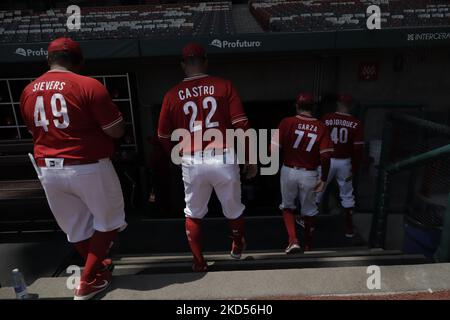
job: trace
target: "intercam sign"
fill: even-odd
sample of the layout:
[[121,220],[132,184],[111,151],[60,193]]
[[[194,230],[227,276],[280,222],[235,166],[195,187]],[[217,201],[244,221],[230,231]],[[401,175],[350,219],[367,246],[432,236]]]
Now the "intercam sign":
[[408,34],[407,37],[407,41],[427,41],[446,40],[450,40],[450,32],[436,32],[432,33],[430,32],[428,33],[418,33]]

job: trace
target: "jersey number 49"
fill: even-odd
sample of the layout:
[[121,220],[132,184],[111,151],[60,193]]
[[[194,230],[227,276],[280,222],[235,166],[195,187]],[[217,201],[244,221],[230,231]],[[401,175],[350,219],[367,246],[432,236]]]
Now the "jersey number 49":
[[[67,109],[67,105],[65,99],[63,95],[59,93],[54,93],[51,98],[51,104],[50,102],[53,118],[53,123],[56,128],[60,129],[64,129],[68,127],[70,122]],[[36,127],[42,127],[46,133],[48,131],[48,127],[50,123],[46,115],[44,104],[44,96],[38,96],[36,100],[34,112],[34,122]],[[58,110],[58,100],[60,107]]]

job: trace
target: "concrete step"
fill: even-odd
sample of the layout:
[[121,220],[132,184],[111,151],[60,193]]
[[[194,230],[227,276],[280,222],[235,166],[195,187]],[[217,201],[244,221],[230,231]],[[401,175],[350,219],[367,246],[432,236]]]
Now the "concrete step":
[[[368,278],[371,274],[366,267],[317,268],[264,270],[250,271],[224,271],[220,272],[140,275],[127,275],[114,277],[113,282],[108,290],[97,298],[102,299],[138,300],[145,299],[244,299],[267,298],[301,298],[307,296],[371,295],[416,292],[436,292],[450,289],[450,264],[428,264],[393,266],[381,266],[379,271],[380,279],[380,288],[367,288]],[[41,278],[29,285],[28,291],[39,295],[39,299],[71,299],[74,291],[66,287],[67,278],[60,278]],[[13,288],[9,287],[0,288],[0,299],[14,299],[14,294]]]
[[[317,268],[350,266],[387,265],[417,264],[427,262],[422,255],[407,255],[395,250],[387,251],[377,249],[373,250],[362,248],[354,248],[350,250],[347,248],[343,249],[336,249],[313,251],[299,254],[287,255],[281,252],[269,251],[260,251],[246,252],[240,261],[231,259],[228,253],[209,253],[205,254],[210,272],[246,270],[259,270],[305,268]],[[179,273],[190,272],[192,260],[191,255],[187,254],[174,254],[172,255],[130,255],[114,256],[113,259],[115,266],[114,274],[119,275],[173,273]]]

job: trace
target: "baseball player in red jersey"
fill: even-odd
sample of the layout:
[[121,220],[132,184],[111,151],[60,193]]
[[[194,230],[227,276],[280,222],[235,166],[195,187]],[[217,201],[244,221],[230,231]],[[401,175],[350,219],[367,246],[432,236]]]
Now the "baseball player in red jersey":
[[[350,95],[344,94],[338,97],[336,112],[328,113],[323,116],[321,120],[328,128],[330,132],[330,136],[334,147],[334,151],[331,157],[330,169],[325,188],[335,177],[338,184],[341,202],[344,211],[345,235],[350,238],[354,236],[354,231],[352,215],[355,204],[355,199],[353,191],[352,176],[358,169],[361,161],[364,142],[363,134],[364,130],[360,121],[349,113],[353,103],[353,99]],[[323,191],[317,195],[317,202],[320,202],[323,195]]]
[[86,260],[80,281],[75,290],[74,300],[87,300],[107,287],[111,281],[111,260],[105,258],[118,232],[126,227],[123,196],[119,180],[110,160],[114,150],[113,138],[120,138],[124,132],[122,116],[116,105],[114,105],[105,87],[97,80],[77,74],[83,62],[83,57],[78,43],[68,38],[58,38],[50,43],[48,49],[48,63],[51,69],[29,84],[24,90],[21,96],[20,105],[23,118],[34,140],[34,157],[31,158],[43,187],[50,207],[58,224],[79,253]]
[[[278,132],[272,139],[271,148],[274,151],[281,148],[282,165],[280,178],[282,201],[280,208],[283,212],[283,216],[289,239],[285,252],[289,254],[301,251],[296,232],[296,219],[295,214],[297,198],[300,204],[305,226],[304,239],[304,251],[311,251],[315,216],[319,211],[315,200],[317,192],[322,191],[324,185],[327,180],[330,163],[330,156],[333,149],[327,127],[317,119],[312,117],[312,112],[315,106],[313,96],[309,93],[301,93],[297,98],[296,103],[297,115],[283,119],[279,125]],[[319,164],[322,166],[321,177],[318,171]]]
[[[234,157],[233,150],[228,149],[225,142],[215,140],[198,143],[193,142],[189,145],[184,145],[182,152],[182,172],[185,191],[185,199],[186,205],[184,212],[186,218],[185,227],[188,240],[193,256],[193,270],[197,272],[207,271],[207,265],[202,253],[201,221],[208,211],[208,204],[213,188],[221,203],[223,212],[229,223],[232,233],[232,240],[231,258],[240,259],[245,246],[244,231],[244,219],[242,215],[245,208],[241,201],[241,191],[239,167],[237,163],[230,163],[224,159],[228,157]],[[183,81],[168,91],[164,98],[159,120],[158,135],[166,151],[170,153],[172,148],[171,135],[177,129],[184,129],[195,140],[194,135],[201,133],[208,133],[208,129],[217,129],[226,137],[225,129],[249,129],[249,123],[237,93],[230,81],[207,75],[207,60],[204,48],[197,44],[191,43],[182,48],[182,67],[187,77]],[[255,176],[257,171],[256,165],[244,165],[244,170],[248,178]],[[204,150],[216,150],[208,153]]]

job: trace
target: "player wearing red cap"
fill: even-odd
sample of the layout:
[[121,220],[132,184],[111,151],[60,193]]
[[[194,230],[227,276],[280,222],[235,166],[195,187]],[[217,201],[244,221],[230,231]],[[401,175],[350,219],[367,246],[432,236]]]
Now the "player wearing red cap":
[[[352,216],[355,203],[352,180],[353,174],[357,172],[361,161],[364,142],[363,133],[364,132],[362,123],[355,117],[350,114],[353,103],[353,97],[347,94],[342,94],[338,96],[336,112],[328,113],[323,116],[321,120],[329,129],[334,148],[331,160],[330,171],[325,187],[335,178],[338,184],[341,204],[344,210],[344,214],[345,236],[351,238],[355,235]],[[321,201],[324,192],[317,194],[317,202]]]
[[[194,141],[197,133],[206,133],[213,130],[220,131],[225,138],[227,129],[239,129],[246,130],[250,128],[249,123],[236,90],[230,81],[215,77],[206,74],[208,60],[203,47],[191,42],[182,49],[182,67],[187,77],[183,81],[168,91],[164,98],[160,115],[158,129],[158,135],[166,151],[170,154],[173,145],[171,141],[172,133],[178,129],[185,129]],[[232,240],[231,258],[240,259],[245,246],[244,231],[244,219],[242,215],[245,208],[241,201],[241,189],[238,163],[230,163],[224,159],[234,157],[234,151],[228,148],[226,142],[215,140],[198,143],[193,143],[185,147],[182,152],[182,168],[186,205],[184,212],[186,219],[185,227],[188,240],[193,256],[193,271],[207,271],[207,266],[202,253],[201,221],[208,211],[208,204],[213,188],[221,203],[224,215],[228,219],[232,234]],[[248,164],[243,166],[246,176],[250,178],[256,175],[257,166]],[[203,152],[213,146],[217,153]]]
[[50,43],[48,50],[48,62],[50,69],[27,86],[21,96],[20,105],[23,118],[34,140],[34,157],[31,157],[45,192],[50,207],[58,224],[84,260],[85,264],[79,284],[74,293],[74,299],[89,299],[99,292],[107,288],[111,281],[111,260],[105,258],[118,231],[126,227],[122,190],[116,173],[110,160],[114,150],[113,138],[120,138],[124,132],[122,116],[118,108],[112,101],[106,88],[97,80],[77,74],[83,64],[83,57],[79,44],[68,38],[58,38]]
[[[327,127],[317,119],[312,117],[312,112],[315,106],[313,96],[309,93],[302,93],[297,97],[296,104],[297,115],[283,119],[279,125],[277,134],[273,136],[271,147],[273,153],[281,149],[282,165],[280,178],[282,201],[280,208],[283,212],[283,216],[288,235],[288,245],[285,251],[288,254],[301,251],[296,232],[295,211],[297,198],[300,204],[305,226],[304,239],[304,251],[311,251],[315,216],[319,212],[315,200],[315,193],[322,191],[324,184],[327,180],[331,154],[333,150]],[[318,165],[322,166],[321,176],[319,178]]]

